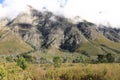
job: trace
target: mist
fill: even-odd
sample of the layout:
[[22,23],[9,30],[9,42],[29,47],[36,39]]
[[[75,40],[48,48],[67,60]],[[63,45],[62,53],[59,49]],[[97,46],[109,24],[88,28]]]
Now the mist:
[[27,9],[27,5],[31,5],[32,7],[41,11],[42,11],[45,6],[46,8],[46,10],[51,11],[56,14],[60,14],[63,15],[68,18],[72,18],[72,20],[75,16],[79,16],[82,19],[89,20],[87,21],[93,22],[99,24],[103,24],[107,25],[108,24],[113,26],[114,27],[120,27],[120,9],[119,0],[4,0],[3,3],[0,4],[0,19],[4,18],[5,17],[11,18],[15,18],[18,14],[26,10]]

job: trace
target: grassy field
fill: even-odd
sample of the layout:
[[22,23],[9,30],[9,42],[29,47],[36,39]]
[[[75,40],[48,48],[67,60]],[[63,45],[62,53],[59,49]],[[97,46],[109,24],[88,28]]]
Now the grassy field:
[[51,64],[28,64],[28,65],[27,69],[23,70],[18,66],[17,67],[16,63],[5,63],[7,64],[0,63],[0,80],[120,80],[120,64],[116,63],[104,64],[89,64],[73,63],[67,63],[61,64],[63,65],[59,68],[53,68],[55,67]]
[[22,40],[19,36],[9,29],[10,28],[4,27],[6,28],[0,29],[0,54],[4,55],[9,54],[18,54],[27,52],[33,50],[30,45],[29,45]]

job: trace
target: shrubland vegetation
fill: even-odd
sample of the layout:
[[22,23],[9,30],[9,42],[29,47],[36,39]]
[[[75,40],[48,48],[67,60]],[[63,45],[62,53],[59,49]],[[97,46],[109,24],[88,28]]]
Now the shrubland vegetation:
[[61,61],[60,57],[54,57],[53,60],[54,67],[60,67],[62,63],[62,59]]
[[27,63],[25,59],[26,58],[21,57],[17,59],[17,65],[24,70],[25,69],[27,68]]
[[25,69],[23,69],[19,66],[15,64],[17,63],[9,63],[5,64],[1,63],[0,68],[0,80],[119,80],[120,78],[120,64],[116,63],[107,64],[101,63],[103,64],[89,64],[73,63],[64,63],[59,67],[54,67],[54,65],[50,64],[28,64],[28,67]]
[[[51,57],[49,55],[49,59],[47,55],[46,56],[42,56],[39,58],[36,57],[27,53],[28,54],[21,55],[14,57],[16,56],[9,56],[5,57],[5,56],[0,58],[1,59],[0,66],[0,80],[120,80],[120,65],[119,63],[115,63],[115,57],[109,53],[105,55],[98,55],[95,60],[86,57],[82,55],[77,55],[76,57],[72,55],[66,56],[68,57],[58,55]],[[119,60],[119,59],[120,58],[116,59]]]

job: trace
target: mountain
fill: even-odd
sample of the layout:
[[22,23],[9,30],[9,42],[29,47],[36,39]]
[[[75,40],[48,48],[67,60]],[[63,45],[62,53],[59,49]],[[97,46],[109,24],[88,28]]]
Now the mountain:
[[117,55],[119,55],[120,51],[120,29],[118,29],[106,27],[103,25],[99,25],[99,26],[93,23],[89,22],[85,20],[82,21],[77,23],[73,23],[72,20],[69,19],[64,17],[65,16],[59,16],[52,13],[53,12],[45,11],[41,12],[31,7],[29,7],[29,10],[25,12],[21,13],[15,18],[12,20],[6,20],[0,21],[0,45],[0,54],[15,54],[22,53],[33,50],[34,48],[34,51],[40,51],[41,53],[45,53],[44,50],[50,53],[61,53],[65,52],[76,53],[81,54],[87,56],[95,56],[99,54],[104,54],[111,53]]
[[5,54],[3,55],[8,54],[18,54],[31,51],[32,50],[34,50],[30,47],[32,46],[30,46],[24,42],[21,38],[22,37],[20,37],[12,31],[9,27],[8,25],[7,27],[7,23],[9,23],[9,20],[8,19],[4,19],[0,21],[0,54]]
[[110,40],[114,41],[115,42],[120,42],[120,29],[113,28],[111,27],[107,27],[103,25],[101,25],[100,24],[99,29],[103,34],[104,36]]

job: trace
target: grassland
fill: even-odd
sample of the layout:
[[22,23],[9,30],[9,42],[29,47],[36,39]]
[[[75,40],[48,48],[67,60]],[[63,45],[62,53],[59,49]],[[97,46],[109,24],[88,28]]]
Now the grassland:
[[88,43],[84,43],[80,44],[79,48],[76,50],[78,53],[85,53],[91,56],[95,56],[99,54],[104,54],[111,53],[115,55],[119,54],[120,52],[119,48],[120,50],[120,43],[114,42],[109,40],[103,36],[100,35],[99,34],[95,40],[88,40],[89,42]]
[[6,28],[0,29],[0,54],[4,55],[9,54],[18,54],[26,52],[33,50],[31,47],[32,46],[30,46],[24,42],[21,38],[16,35],[18,34],[16,34],[12,31],[9,29],[5,27]]
[[[2,80],[116,80],[120,80],[120,64],[116,63],[104,64],[83,64],[79,63],[75,64],[71,63],[67,63],[61,64],[63,65],[59,68],[53,68],[55,67],[51,64],[28,64],[28,65],[27,69],[23,70],[18,66],[17,67],[16,63],[7,63],[5,64],[1,63],[0,66],[0,78],[1,78],[1,70],[4,74],[4,79]],[[0,80],[1,80],[3,79],[0,79]]]

